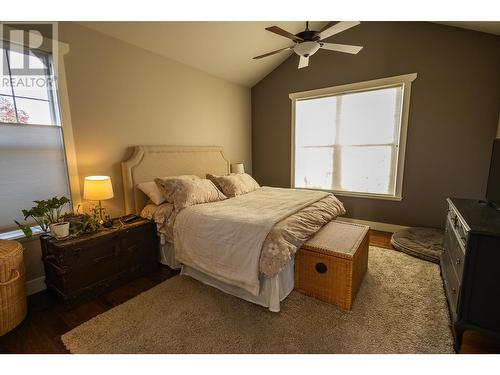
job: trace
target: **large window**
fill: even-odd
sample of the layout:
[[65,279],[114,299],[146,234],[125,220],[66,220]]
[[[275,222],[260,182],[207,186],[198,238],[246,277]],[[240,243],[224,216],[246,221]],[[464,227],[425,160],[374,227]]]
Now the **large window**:
[[3,42],[0,46],[0,217],[0,233],[16,228],[13,219],[23,221],[21,209],[31,207],[34,200],[44,199],[63,195],[70,197],[62,136],[54,75],[50,55],[40,50],[30,50]]
[[396,199],[401,199],[402,175],[410,83],[416,75],[409,75],[386,79],[300,93],[291,94],[294,113],[293,119],[292,186],[298,188],[308,188],[330,190],[341,194]]

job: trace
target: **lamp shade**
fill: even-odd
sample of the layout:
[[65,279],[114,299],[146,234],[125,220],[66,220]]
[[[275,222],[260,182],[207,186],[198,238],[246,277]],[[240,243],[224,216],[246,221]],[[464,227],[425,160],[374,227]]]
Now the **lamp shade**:
[[244,166],[244,164],[242,163],[235,163],[233,164],[232,165],[232,172],[235,173],[240,174],[245,173]]
[[112,183],[109,176],[86,176],[84,182],[84,191],[83,198],[89,200],[104,200],[113,198],[114,194],[113,193]]

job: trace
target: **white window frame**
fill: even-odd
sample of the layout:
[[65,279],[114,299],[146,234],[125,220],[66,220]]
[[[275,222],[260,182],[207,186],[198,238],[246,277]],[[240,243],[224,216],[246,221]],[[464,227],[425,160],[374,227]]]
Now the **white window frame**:
[[331,87],[293,93],[289,94],[291,101],[291,187],[295,189],[295,139],[296,133],[295,114],[297,101],[367,91],[380,89],[398,86],[402,86],[403,95],[402,102],[401,122],[399,138],[399,149],[397,153],[397,159],[395,171],[396,177],[394,194],[384,194],[338,190],[319,189],[333,192],[340,196],[348,196],[377,199],[393,200],[400,201],[403,199],[402,189],[403,183],[405,154],[406,144],[412,82],[417,78],[417,72],[408,74],[373,80],[354,83]]

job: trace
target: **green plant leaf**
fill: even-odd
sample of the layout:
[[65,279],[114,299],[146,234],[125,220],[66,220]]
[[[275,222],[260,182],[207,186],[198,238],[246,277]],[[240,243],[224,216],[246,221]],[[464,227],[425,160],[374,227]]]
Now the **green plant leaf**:
[[14,220],[14,221],[17,225],[23,232],[23,233],[27,238],[31,237],[33,233],[31,227],[28,225],[19,223],[18,221]]

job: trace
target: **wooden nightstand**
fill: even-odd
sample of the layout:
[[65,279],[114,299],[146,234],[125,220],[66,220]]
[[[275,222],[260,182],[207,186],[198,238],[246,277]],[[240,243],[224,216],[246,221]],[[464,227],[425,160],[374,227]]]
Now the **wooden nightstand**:
[[56,294],[69,308],[80,302],[97,296],[139,276],[154,270],[158,265],[159,242],[154,222],[141,219],[120,227],[104,229],[92,234],[83,235],[72,239],[64,240],[56,240],[49,236],[41,236],[42,258],[46,276],[45,280],[48,289]]

